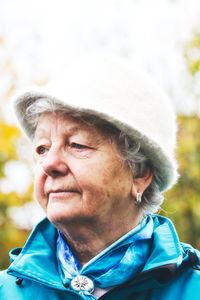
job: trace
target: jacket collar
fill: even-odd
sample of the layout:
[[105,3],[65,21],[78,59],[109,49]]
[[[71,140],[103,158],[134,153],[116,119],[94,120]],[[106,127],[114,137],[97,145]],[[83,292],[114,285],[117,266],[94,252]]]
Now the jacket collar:
[[65,289],[59,276],[57,268],[56,252],[56,248],[57,230],[46,218],[39,223],[37,225],[30,236],[20,253],[19,248],[14,249],[10,252],[10,256],[13,261],[8,269],[8,273],[16,277],[25,278],[29,278],[33,280],[44,284],[48,286],[54,287],[60,289]]
[[153,217],[154,223],[154,227],[152,241],[152,250],[148,259],[144,267],[143,272],[152,269],[157,268],[164,265],[174,264],[178,267],[182,263],[183,257],[183,251],[174,226],[170,220],[164,217],[155,215],[151,217]]
[[[33,280],[55,288],[65,290],[57,269],[56,249],[57,231],[55,227],[45,218],[35,228],[30,236],[21,252],[17,249],[13,249],[10,254],[12,263],[8,269],[8,273],[16,277],[24,278],[28,278]],[[184,257],[182,248],[173,225],[168,219],[160,216],[152,216],[154,223],[154,228],[152,240],[152,245],[149,257],[143,269],[138,278],[138,279],[143,275],[147,274],[151,271],[151,275],[155,273],[156,277],[160,270],[165,270],[169,273],[177,268],[181,264]]]

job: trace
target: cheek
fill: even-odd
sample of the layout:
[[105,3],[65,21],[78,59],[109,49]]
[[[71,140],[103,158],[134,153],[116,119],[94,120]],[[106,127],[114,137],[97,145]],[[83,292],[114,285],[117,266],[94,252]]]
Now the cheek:
[[119,187],[121,190],[122,186],[121,177],[123,172],[118,167],[115,162],[109,161],[109,163],[106,161],[99,161],[92,164],[91,163],[88,167],[87,165],[87,171],[84,167],[80,168],[79,167],[79,172],[77,172],[78,176],[78,181],[83,191],[84,192],[92,194],[95,198],[106,198],[104,199],[111,197],[114,193],[116,190],[116,194]]
[[40,203],[45,196],[44,193],[44,188],[45,180],[46,176],[45,175],[41,170],[41,168],[37,167],[35,171],[34,184],[34,193],[36,200]]
[[130,170],[125,167],[121,162],[117,160],[113,160],[113,161],[106,165],[108,166],[101,171],[100,176],[101,183],[105,193],[108,198],[112,197],[116,199],[121,199],[119,198],[124,197],[126,198],[130,196],[131,188],[133,179]]

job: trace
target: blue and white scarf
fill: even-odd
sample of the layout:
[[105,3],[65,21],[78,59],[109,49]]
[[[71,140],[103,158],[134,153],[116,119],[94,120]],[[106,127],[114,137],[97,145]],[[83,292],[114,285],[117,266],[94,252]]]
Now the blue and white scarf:
[[[123,283],[129,279],[135,274],[142,269],[149,255],[152,234],[153,232],[153,221],[150,215],[148,216],[137,226],[132,230],[119,239],[92,259],[82,267],[80,265],[70,249],[62,233],[58,230],[57,249],[57,257],[60,276],[65,286],[70,286],[72,279],[79,275],[84,275],[93,280],[95,286],[102,288],[112,287]],[[86,291],[81,291],[78,293],[86,299],[96,299],[92,294]]]

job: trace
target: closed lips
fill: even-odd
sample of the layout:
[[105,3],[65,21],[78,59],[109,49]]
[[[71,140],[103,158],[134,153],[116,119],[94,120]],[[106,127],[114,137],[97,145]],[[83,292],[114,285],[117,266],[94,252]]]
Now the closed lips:
[[81,193],[77,190],[73,189],[66,189],[68,190],[62,189],[58,189],[60,190],[52,190],[47,193],[49,197],[50,194],[68,193]]

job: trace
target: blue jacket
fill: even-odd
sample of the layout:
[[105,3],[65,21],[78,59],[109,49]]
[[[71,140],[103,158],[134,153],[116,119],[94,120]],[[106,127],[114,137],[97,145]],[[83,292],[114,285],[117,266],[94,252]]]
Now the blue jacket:
[[[152,241],[152,249],[149,257],[142,271],[138,273],[125,283],[103,295],[100,299],[115,300],[153,300],[157,299],[162,300],[200,300],[200,287],[199,252],[188,245],[180,243],[172,223],[166,218],[159,216],[153,216],[154,224],[154,231]],[[13,249],[10,254],[12,263],[7,271],[0,272],[0,300],[22,300],[33,299],[42,300],[46,299],[55,300],[73,300],[84,299],[75,292],[65,288],[58,274],[56,255],[56,246],[57,232],[54,226],[45,218],[34,229],[23,249],[19,248]]]

